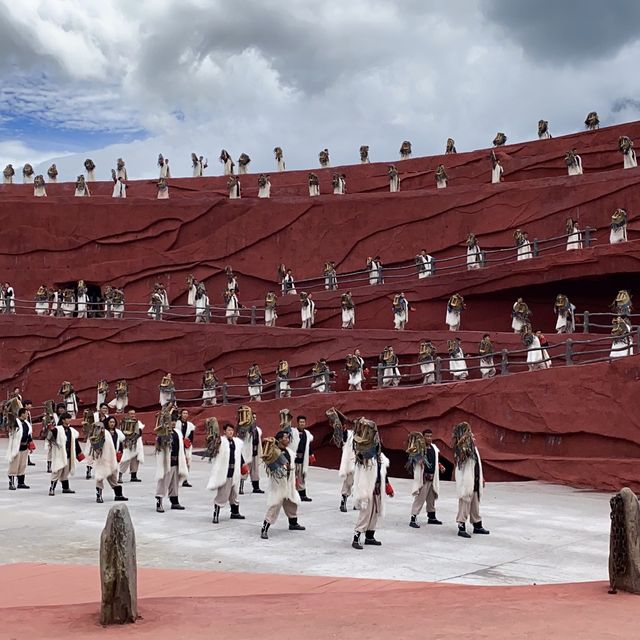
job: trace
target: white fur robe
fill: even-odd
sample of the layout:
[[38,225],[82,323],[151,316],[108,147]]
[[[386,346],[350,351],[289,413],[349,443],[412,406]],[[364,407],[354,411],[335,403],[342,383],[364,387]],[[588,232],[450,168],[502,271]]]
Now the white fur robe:
[[[193,436],[196,428],[193,422],[187,421],[186,431],[186,435],[182,435],[182,423],[179,419],[176,422],[176,428],[180,433],[183,438],[187,438],[193,443]],[[193,444],[191,446],[185,449],[185,457],[188,464],[190,465],[191,463],[193,452]]]
[[290,447],[287,449],[291,460],[291,467],[288,477],[282,478],[276,478],[270,475],[268,477],[267,500],[267,508],[280,504],[285,498],[296,504],[300,504],[300,497],[296,488],[295,473],[295,469],[294,464],[296,453],[294,448]]
[[583,168],[581,158],[578,154],[575,155],[576,163],[577,164],[567,167],[568,173],[569,176],[578,175],[583,175]]
[[[424,483],[423,481],[424,473],[424,463],[419,461],[414,467],[412,489],[412,495],[416,497]],[[432,446],[435,452],[435,470],[433,476],[433,489],[437,499],[439,495],[440,481],[439,458],[439,450],[433,443]]]
[[57,426],[57,433],[56,446],[52,446],[51,466],[52,472],[58,471],[66,466],[70,461],[70,477],[74,474],[76,465],[75,450],[75,444],[78,437],[78,431],[72,427],[70,429],[70,435],[71,441],[70,446],[71,456],[71,460],[68,460],[66,450],[67,436],[63,425]]
[[[455,476],[457,495],[458,498],[468,502],[472,501],[474,490],[474,472],[475,460],[473,456],[465,461],[461,468],[455,467]],[[479,489],[478,494],[480,499],[482,498],[484,477],[483,476],[482,461],[478,450],[474,447],[478,458],[479,474]]]
[[[155,479],[160,480],[170,471],[171,465],[171,448],[170,446],[160,452],[156,451],[156,470]],[[174,432],[178,435],[179,450],[178,457],[178,475],[180,485],[188,476],[188,471],[182,434],[179,429],[174,428]]]
[[[367,509],[369,500],[373,497],[377,476],[377,461],[373,459],[364,464],[355,464],[353,495],[355,499],[355,506],[360,509]],[[380,453],[381,468],[380,471],[380,484],[381,506],[379,516],[381,519],[384,514],[384,508],[386,493],[385,488],[389,459],[382,453]]]
[[[211,491],[216,491],[226,483],[227,479],[227,475],[230,459],[230,446],[228,438],[225,436],[221,438],[220,448],[218,454],[212,461],[210,474],[207,489]],[[241,478],[241,463],[243,448],[243,441],[238,438],[234,437],[233,441],[235,445],[233,483],[234,487],[238,492]]]
[[[242,445],[242,456],[247,464],[253,459],[253,437],[251,432],[244,441],[241,441]],[[260,427],[256,427],[258,434],[258,442],[257,457],[260,459],[262,455],[262,430]]]
[[353,448],[353,430],[347,430],[347,440],[343,444],[339,472],[339,477],[343,479],[355,472],[355,452]]
[[142,436],[142,432],[145,426],[141,421],[137,421],[137,428],[140,433],[140,437],[136,441],[136,446],[132,449],[124,445],[121,464],[136,458],[139,464],[144,464],[144,445]]
[[[97,457],[93,454],[90,462],[95,471],[95,475],[96,481],[104,480],[109,476],[118,471],[119,465],[116,455],[117,450],[113,443],[113,439],[109,431],[105,428],[105,439],[102,454]],[[124,440],[124,435],[120,429],[116,429],[117,439],[117,443],[118,449]]]
[[634,150],[630,149],[628,153],[624,154],[624,163],[623,165],[624,169],[634,168],[637,167],[637,163],[636,154]]

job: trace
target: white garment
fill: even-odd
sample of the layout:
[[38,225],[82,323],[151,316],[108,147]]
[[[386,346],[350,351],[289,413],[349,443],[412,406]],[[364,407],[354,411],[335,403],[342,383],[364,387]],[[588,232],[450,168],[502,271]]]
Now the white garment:
[[363,380],[363,376],[364,360],[356,355],[357,359],[358,357],[359,367],[354,371],[348,371],[348,386],[360,387]]
[[[368,460],[363,464],[355,464],[354,476],[353,495],[355,499],[355,507],[362,510],[366,510],[369,502],[372,499],[378,476],[378,466],[376,458],[372,460]],[[382,453],[380,453],[380,490],[381,504],[378,522],[379,523],[384,514],[384,505],[386,497],[386,493],[385,488],[389,463],[389,459]]]
[[418,278],[421,279],[431,276],[432,274],[433,257],[427,254],[426,256],[419,255],[418,257],[421,262],[418,266]]
[[275,308],[265,308],[265,325],[270,326],[275,326],[275,322],[278,316]]
[[394,387],[399,385],[401,379],[401,375],[398,366],[391,367],[385,367],[383,370],[382,387],[394,386]]
[[[155,479],[160,481],[171,469],[171,445],[165,449],[156,452],[156,470]],[[186,459],[184,444],[182,434],[179,429],[174,428],[173,432],[177,433],[178,437],[179,450],[178,455],[178,470],[179,484],[186,480],[189,474]]]
[[555,328],[558,333],[572,333],[574,330],[574,325],[573,318],[575,318],[575,305],[571,304],[570,307],[571,309],[570,314],[562,311],[557,313],[557,320]]
[[126,182],[128,178],[126,168],[124,167],[121,169],[117,169],[116,172],[116,179],[121,178],[122,178],[122,180]]
[[567,167],[568,171],[568,175],[572,176],[577,175],[583,175],[583,170],[581,158],[578,154],[575,155],[576,163],[577,164]]
[[369,284],[372,285],[379,284],[381,279],[381,272],[380,265],[377,261],[373,260],[369,266]]
[[627,240],[627,226],[626,224],[618,228],[610,230],[610,244],[614,244],[628,241]]
[[319,196],[320,194],[320,189],[319,185],[309,185],[309,195],[312,196]]
[[437,189],[442,189],[447,187],[447,179],[437,179],[436,183]]
[[335,187],[334,185],[333,193],[337,195],[344,195],[346,191],[346,186],[344,178],[340,177],[338,179],[338,183]]
[[501,182],[501,177],[503,173],[503,168],[500,164],[496,164],[496,166],[492,169],[491,176],[491,183],[496,184]]
[[[193,438],[195,431],[195,426],[192,422],[188,421],[186,422],[186,426],[183,433],[183,423],[181,419],[178,419],[175,424],[175,428],[180,434],[182,439],[188,439],[193,443]],[[193,453],[193,446],[189,446],[184,448],[185,455],[185,459],[188,467],[190,467]]]
[[86,181],[84,189],[76,188],[75,191],[74,196],[77,197],[89,197],[90,195],[90,191],[88,187]]
[[170,178],[170,174],[169,165],[165,162],[164,164],[159,167],[159,178]]
[[270,198],[270,194],[271,184],[269,180],[267,180],[266,184],[263,186],[259,187],[258,198]]
[[453,378],[457,380],[465,380],[468,376],[468,371],[466,361],[462,350],[460,347],[454,354],[450,356],[449,366],[449,370]]
[[305,308],[304,304],[301,308],[301,312],[302,328],[307,328],[314,325],[315,319],[315,302],[312,300],[308,300],[308,304]]
[[94,182],[96,181],[95,174],[95,170],[90,170],[92,171],[86,171],[86,178],[85,182]]
[[[514,331],[514,333],[520,333],[522,329],[525,324],[525,321],[524,321],[519,318],[515,316],[512,316],[512,322],[511,326]],[[518,303],[514,304],[513,308],[515,311],[516,304]]]
[[453,310],[450,310],[447,306],[447,310],[445,318],[445,322],[449,327],[449,331],[455,331],[459,330],[460,325],[461,321],[461,312]]
[[109,430],[105,429],[104,432],[105,437],[101,455],[96,455],[95,451],[87,462],[88,466],[92,466],[95,471],[95,477],[96,481],[103,481],[109,476],[115,473],[119,470],[119,464],[117,458],[117,450],[125,439],[124,435],[120,429],[116,429],[117,446],[114,446],[113,438]]
[[390,192],[399,192],[400,190],[400,178],[397,174],[396,176],[390,178]]
[[632,335],[622,337],[617,337],[613,339],[612,346],[609,358],[615,358],[634,355]]
[[224,175],[231,175],[233,172],[233,163],[230,157],[224,163]]
[[467,269],[476,269],[482,267],[482,258],[481,249],[477,243],[474,247],[467,247]]
[[65,405],[67,413],[70,414],[72,419],[75,419],[78,409],[77,397],[75,393],[71,393],[71,394],[65,397],[62,401]]
[[279,172],[284,171],[285,171],[285,162],[283,158],[281,158],[277,160],[277,169]]
[[517,248],[517,261],[533,258],[533,255],[530,241],[525,241],[522,245]]
[[[413,474],[412,491],[412,495],[415,496],[419,493],[424,483],[424,462],[421,461],[414,465]],[[437,499],[439,495],[440,481],[439,456],[439,450],[434,443],[431,446],[435,453],[435,469],[433,474],[432,487],[435,494],[435,498]]]
[[624,169],[634,168],[637,167],[637,163],[636,154],[634,149],[630,149],[628,153],[624,154]]
[[124,182],[116,181],[113,188],[112,197],[115,198],[126,198],[126,185]]
[[46,197],[47,195],[45,186],[36,186],[38,187],[34,187],[34,196],[37,197]]
[[408,302],[405,298],[402,302],[402,308],[398,311],[394,310],[394,329],[399,330],[404,329],[404,327],[408,321],[409,310],[409,306]]
[[[472,456],[463,463],[462,468],[455,467],[455,475],[457,498],[469,503],[473,499],[475,480],[475,458]],[[482,499],[484,479],[481,458],[478,449],[474,446],[475,452],[477,456],[477,462],[479,469],[478,497]]]
[[169,189],[168,187],[164,189],[158,189],[157,194],[157,199],[169,199]]
[[267,498],[267,508],[280,504],[286,499],[298,505],[300,504],[300,497],[296,489],[296,485],[294,463],[296,455],[296,449],[288,446],[287,450],[289,454],[291,462],[291,466],[288,474],[281,478],[269,475],[268,479]]
[[495,376],[496,372],[494,363],[493,356],[488,356],[480,359],[480,371],[483,378],[489,378]]
[[3,176],[3,184],[13,184],[13,176]]
[[545,357],[541,348],[540,341],[538,337],[534,335],[531,345],[529,345],[527,353],[527,363],[530,369],[531,370],[547,367],[543,361]]
[[204,294],[199,298],[195,300],[195,306],[196,322],[205,320],[206,315],[209,305],[209,300],[208,295]]
[[342,308],[341,316],[342,322],[342,328],[353,328],[355,325],[355,308],[349,309]]
[[355,452],[353,448],[353,430],[347,430],[347,438],[346,442],[343,442],[339,472],[339,477],[343,479],[347,477],[347,475],[355,473]]
[[51,469],[53,473],[62,469],[69,463],[70,469],[70,476],[74,475],[76,465],[75,446],[78,436],[78,431],[72,427],[69,427],[69,436],[71,440],[70,445],[71,458],[69,459],[66,452],[67,435],[63,426],[59,425],[57,428],[57,436],[55,445],[51,447]]
[[225,317],[228,319],[233,319],[237,321],[240,315],[238,297],[234,294],[232,294],[229,299],[226,306]]
[[567,250],[575,250],[583,248],[582,237],[577,225],[574,225],[573,230],[568,236],[567,241]]
[[[207,485],[207,489],[211,491],[216,491],[226,483],[230,460],[231,449],[229,439],[225,436],[221,438],[219,451],[212,461],[210,475]],[[241,476],[241,464],[244,442],[235,436],[232,440],[235,446],[234,453],[234,466],[233,470],[232,483],[237,493],[239,491]]]
[[423,376],[423,384],[433,384],[435,381],[435,363],[432,361],[420,363],[420,369]]
[[540,140],[545,139],[550,139],[551,137],[551,136],[548,130],[541,134],[539,134],[539,138]]
[[36,314],[40,316],[47,315],[49,312],[49,302],[46,300],[42,301],[36,301],[35,306],[35,310]]
[[123,465],[133,459],[137,459],[139,464],[144,464],[144,445],[142,436],[142,432],[146,426],[141,421],[137,421],[137,429],[141,436],[137,439],[133,449],[131,449],[125,445],[123,449],[123,453],[121,463]]
[[194,284],[193,284],[189,286],[188,291],[188,299],[187,301],[189,306],[194,306],[195,304],[196,285]]
[[87,310],[88,298],[87,294],[77,294],[77,317],[86,317]]

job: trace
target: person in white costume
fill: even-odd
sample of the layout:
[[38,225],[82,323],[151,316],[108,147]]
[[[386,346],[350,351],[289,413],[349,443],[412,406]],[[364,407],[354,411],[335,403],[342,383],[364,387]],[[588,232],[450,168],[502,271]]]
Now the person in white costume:
[[356,349],[354,354],[348,354],[346,357],[346,370],[348,374],[348,391],[362,391],[362,384],[364,377],[364,360],[361,356],[359,349]]
[[394,330],[404,330],[408,321],[409,311],[409,304],[403,292],[395,295],[392,306],[394,325]]
[[200,323],[209,321],[209,298],[203,283],[198,283],[198,285],[195,297],[195,322]]
[[263,384],[263,377],[257,363],[253,363],[249,368],[247,376],[247,380],[248,392],[250,401],[261,401],[261,396]]
[[241,186],[240,182],[239,177],[234,175],[230,175],[227,183],[228,195],[229,199],[241,199]]
[[208,368],[204,373],[202,379],[202,406],[215,406],[217,403],[217,389],[219,385],[219,381],[213,368]]
[[144,464],[144,446],[142,435],[145,425],[140,421],[136,415],[135,409],[129,409],[127,415],[124,419],[122,425],[122,431],[124,435],[124,440],[122,449],[123,453],[120,465],[118,482],[122,485],[124,473],[130,472],[130,482],[135,483],[142,482],[138,475],[140,465]]
[[520,333],[525,325],[529,324],[529,320],[532,314],[528,306],[523,300],[522,298],[518,298],[512,308],[512,322],[511,326],[515,334],[516,333]]
[[300,295],[301,307],[301,328],[311,328],[315,322],[315,314],[316,310],[315,303],[312,298],[312,295],[302,291]]
[[[11,417],[5,425],[8,437],[7,450],[5,458],[8,463],[9,490],[24,489],[31,489],[25,482],[26,472],[30,452],[35,450],[32,426],[28,419],[28,411],[17,396],[11,403]],[[17,406],[17,412],[13,413]]]
[[240,307],[237,295],[233,292],[226,289],[223,294],[226,305],[225,315],[227,324],[232,325],[236,325],[240,316]]
[[319,393],[327,393],[331,391],[330,384],[332,373],[325,358],[320,358],[314,365],[312,368],[313,380],[311,385],[311,389]]
[[462,380],[466,380],[468,376],[468,370],[464,353],[461,347],[461,340],[457,337],[448,341],[449,363],[449,370],[454,381]]
[[575,330],[575,307],[564,294],[557,294],[554,305],[554,310],[557,316],[557,319],[555,327],[557,333],[573,333]]
[[277,396],[278,398],[291,397],[292,391],[289,380],[289,363],[285,360],[279,360],[276,371],[276,378]]
[[0,287],[0,312],[5,313],[12,314],[16,313],[15,297],[15,293],[14,289],[9,282],[5,282],[3,287]]
[[582,238],[582,234],[578,227],[577,221],[573,220],[570,216],[566,221],[565,228],[567,239],[567,250],[577,250],[583,248]]
[[126,182],[128,179],[127,171],[126,169],[124,160],[122,158],[118,158],[117,162],[116,173],[116,178],[121,179]]
[[423,385],[432,384],[435,382],[435,358],[437,355],[437,350],[434,346],[431,341],[425,340],[421,340],[418,355],[418,363],[423,376],[422,383]]
[[62,486],[62,494],[74,494],[70,487],[69,478],[75,474],[76,461],[80,462],[84,460],[85,456],[81,449],[78,439],[78,431],[69,424],[72,418],[70,414],[64,412],[59,415],[59,420],[56,426],[52,426],[47,437],[50,446],[51,456],[51,474],[49,496],[54,496],[58,481]]
[[446,172],[445,168],[443,164],[439,164],[436,169],[435,174],[436,185],[437,189],[447,188],[448,184],[448,176]]
[[169,189],[168,184],[165,178],[160,178],[157,184],[157,199],[169,199]]
[[88,184],[83,175],[79,175],[76,182],[75,186],[74,197],[87,197],[91,196]]
[[312,500],[307,494],[307,489],[306,485],[309,466],[315,463],[316,460],[312,450],[311,444],[314,440],[314,436],[306,427],[306,417],[300,414],[296,419],[296,428],[292,430],[291,440],[292,448],[295,452],[295,474],[296,488],[302,502],[311,502]]
[[257,414],[251,410],[249,406],[244,405],[239,407],[237,413],[237,435],[243,443],[242,456],[248,468],[244,470],[240,484],[239,494],[244,494],[244,485],[246,478],[250,479],[252,486],[252,493],[257,494],[263,494],[264,492],[260,487],[260,465],[262,454],[262,430],[257,424]]
[[46,188],[44,179],[42,175],[37,175],[34,179],[34,194],[33,192],[34,197],[47,197]]
[[292,274],[292,270],[284,268],[284,265],[281,265],[280,273],[282,278],[281,283],[282,295],[294,295],[297,293],[294,279]]
[[353,445],[353,430],[348,428],[348,419],[343,414],[333,407],[325,412],[330,422],[333,432],[333,442],[341,451],[341,457],[339,471],[339,477],[342,481],[341,492],[341,501],[339,509],[342,513],[347,513],[347,502],[352,493],[353,487],[355,467],[355,453]]
[[308,177],[308,181],[309,195],[312,197],[321,195],[320,194],[319,177],[314,173],[309,172]]
[[169,165],[169,158],[165,159],[162,154],[159,154],[158,158],[159,178],[169,179],[171,176]]
[[187,468],[187,474],[182,483],[182,487],[192,487],[188,480],[190,472],[193,454],[193,441],[195,434],[195,426],[189,419],[189,411],[183,408],[180,412],[175,424],[175,429],[181,433],[183,443]]
[[406,140],[402,142],[401,147],[399,151],[400,157],[402,160],[410,158],[412,154],[412,145],[410,141]]
[[191,153],[192,169],[192,177],[204,177],[204,171],[208,166],[208,160],[203,157],[202,155],[198,157],[195,153]]
[[381,261],[380,256],[375,256],[374,258],[368,257],[366,263],[369,274],[369,284],[372,285],[380,284],[384,284],[383,269]]
[[545,359],[539,337],[533,333],[530,326],[524,326],[522,333],[522,338],[524,346],[527,348],[527,363],[529,371],[534,371],[546,368]]
[[95,172],[96,166],[92,159],[87,159],[84,161],[84,165],[86,173],[86,182],[95,182],[96,180]]
[[248,166],[251,161],[250,157],[245,153],[242,153],[239,158],[238,163],[238,174],[248,174]]
[[116,171],[112,169],[112,179],[114,183],[112,194],[112,198],[125,198],[128,196],[126,194],[127,186],[124,180],[121,176],[116,176]]
[[43,283],[38,289],[35,295],[35,311],[37,315],[42,316],[48,315],[49,311],[49,293],[47,287]]
[[477,269],[481,268],[483,264],[483,256],[477,239],[474,233],[469,233],[466,241],[467,249],[467,255],[466,262],[468,270]]
[[610,227],[610,245],[627,241],[627,225],[628,219],[627,210],[618,207],[612,215]]
[[491,153],[492,170],[491,173],[491,184],[498,184],[504,180],[503,176],[504,170],[500,158],[499,160],[493,151]]
[[156,436],[155,454],[156,458],[156,512],[164,513],[163,498],[168,494],[172,510],[185,510],[184,506],[179,503],[179,486],[188,478],[188,469],[186,460],[184,439],[172,418],[173,406],[167,405],[160,413],[154,432]]
[[224,175],[232,175],[234,171],[234,167],[235,165],[229,153],[224,149],[222,149],[220,155],[219,159],[223,166]]
[[59,174],[55,163],[51,165],[47,171],[48,181],[50,183],[57,183],[57,179]]
[[398,356],[396,355],[392,346],[386,346],[380,355],[379,358],[378,370],[382,369],[382,387],[396,387],[400,384],[401,376],[400,371],[398,366],[399,362]]
[[333,193],[337,195],[346,195],[346,178],[345,174],[334,173],[332,179]]
[[616,358],[634,355],[633,341],[633,337],[631,333],[632,328],[629,322],[618,315],[612,322],[612,328],[611,333],[613,340],[609,358]]
[[533,258],[533,254],[531,244],[528,238],[528,232],[524,232],[520,229],[517,229],[514,233],[514,239],[517,251],[517,261],[519,261]]
[[81,318],[87,318],[88,302],[89,301],[88,294],[88,290],[84,281],[85,280],[79,280],[76,287],[76,317]]
[[22,174],[23,172],[23,183],[26,184],[33,183],[35,177],[35,173],[33,167],[28,163],[23,166]]
[[351,291],[350,290],[341,295],[341,327],[344,329],[352,329],[355,325],[355,304],[352,297]]
[[61,397],[66,409],[66,412],[70,414],[71,418],[75,419],[78,409],[78,400],[73,385],[68,381],[63,381],[58,393]]
[[482,466],[482,461],[475,442],[475,438],[468,422],[462,422],[453,427],[452,447],[454,454],[455,477],[458,500],[458,512],[456,518],[458,526],[458,536],[469,539],[471,535],[466,531],[466,522],[468,518],[473,526],[473,534],[488,535],[489,531],[483,527],[480,511],[480,504],[484,491],[485,483]]
[[330,163],[329,152],[326,148],[320,152],[318,154],[320,166],[324,168],[326,168],[330,167]]
[[363,164],[368,164],[370,163],[369,156],[369,146],[367,145],[361,145],[359,150],[360,158],[360,163]]
[[633,141],[627,136],[620,136],[618,143],[620,151],[623,153],[624,160],[623,165],[624,169],[637,168],[637,161],[636,154],[633,148]]
[[575,148],[566,153],[565,158],[566,163],[569,176],[583,175],[583,169],[581,157],[576,153]]
[[589,130],[593,131],[599,129],[599,117],[597,112],[593,111],[589,112],[585,120],[585,127]]
[[417,518],[426,502],[427,524],[434,525],[442,525],[441,521],[437,519],[436,510],[436,502],[439,496],[440,480],[440,472],[446,470],[439,460],[439,449],[433,442],[433,433],[431,429],[424,429],[422,433],[416,432],[410,434],[407,447],[408,461],[406,467],[413,474],[412,493],[414,499],[411,509],[411,516],[409,526],[413,528],[420,528]]
[[483,379],[488,379],[496,376],[496,368],[494,364],[494,348],[490,338],[489,334],[484,334],[479,345],[480,365],[480,371]]
[[329,291],[333,291],[338,289],[338,282],[337,275],[336,266],[334,261],[327,261],[324,266],[323,272],[324,282],[324,289]]
[[13,184],[13,178],[15,175],[15,170],[11,164],[7,164],[3,171],[3,184]]
[[127,380],[121,379],[117,381],[116,386],[115,396],[108,404],[109,408],[116,410],[116,413],[124,413],[125,407],[129,404],[128,389],[128,385]]
[[271,186],[270,179],[269,175],[265,174],[261,174],[258,179],[258,198],[270,198],[270,194]]
[[401,182],[399,174],[395,165],[388,165],[389,187],[390,193],[399,192],[400,190],[400,186]]
[[282,148],[276,146],[273,151],[274,151],[274,155],[276,160],[277,168],[279,172],[285,171],[286,166],[285,165]]
[[115,417],[107,417],[103,423],[98,425],[93,431],[90,438],[91,447],[90,452],[92,466],[95,470],[96,488],[96,503],[104,503],[103,494],[105,479],[114,492],[114,501],[127,501],[128,499],[123,495],[122,486],[118,484],[119,474],[119,465],[122,455],[125,436],[117,426],[117,421]]
[[274,291],[269,291],[265,298],[265,326],[272,327],[276,326],[277,314],[277,301],[276,296]]
[[175,389],[175,384],[172,378],[172,373],[167,373],[163,377],[159,386],[159,403],[161,408],[171,405],[175,405],[176,400]]
[[543,139],[549,139],[552,137],[549,131],[548,121],[540,119],[538,123],[538,139],[542,140]]
[[457,331],[460,329],[462,312],[465,308],[464,300],[463,296],[458,293],[452,295],[447,304],[446,316],[445,317],[445,322],[448,326],[450,331]]
[[427,252],[424,248],[415,258],[415,262],[417,267],[418,273],[418,278],[421,279],[427,278],[433,274],[433,257],[427,253]]

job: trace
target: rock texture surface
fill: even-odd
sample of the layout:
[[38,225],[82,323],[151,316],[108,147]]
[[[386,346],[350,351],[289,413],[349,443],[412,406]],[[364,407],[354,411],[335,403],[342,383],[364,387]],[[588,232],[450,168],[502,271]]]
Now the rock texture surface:
[[[640,594],[640,505],[638,497],[631,489],[624,487],[612,500],[612,524],[611,528],[609,566],[610,585],[613,590],[618,589],[633,593]],[[620,526],[622,520],[625,526]]]

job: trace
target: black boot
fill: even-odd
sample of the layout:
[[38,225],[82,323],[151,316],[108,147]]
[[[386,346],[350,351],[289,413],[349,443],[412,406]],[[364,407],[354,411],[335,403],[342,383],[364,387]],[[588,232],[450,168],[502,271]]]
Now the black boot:
[[239,492],[238,490],[239,495],[243,495],[244,493],[244,479],[241,479],[240,481],[239,488]]
[[478,521],[477,523],[473,523],[473,533],[476,534],[482,534],[486,535],[490,534],[490,531],[483,528],[482,521]]
[[27,465],[30,466],[36,466],[34,462],[33,463],[31,459],[29,454],[28,459],[28,461]]
[[87,464],[85,479],[91,479],[92,467],[88,465]]
[[305,530],[305,527],[298,524],[298,522],[297,518],[290,518],[288,519],[289,523],[289,530],[296,530],[301,531]]
[[253,493],[256,494],[263,494],[264,492],[260,487],[259,481],[252,481]]
[[300,490],[299,493],[300,497],[302,502],[310,502],[313,500],[307,496],[306,491],[307,490]]
[[13,476],[8,476],[9,480],[9,490],[16,490],[15,484],[14,483],[15,477]]
[[466,528],[465,523],[458,523],[458,536],[465,538],[471,538],[471,536],[467,531],[466,533]]
[[118,484],[123,484],[123,474],[121,473],[119,473],[118,478]]
[[115,496],[113,501],[128,501],[128,497],[127,499],[123,494],[123,487],[119,485],[118,485],[113,488]]
[[52,464],[50,460],[48,460],[47,463],[47,473],[51,473],[51,464]]
[[102,494],[102,489],[98,488],[96,488],[96,503],[102,504],[104,502]]
[[49,496],[54,496],[55,494],[55,490],[57,483],[57,481],[52,481],[50,485],[49,494]]
[[382,544],[383,543],[377,540],[374,538],[375,531],[366,531],[365,534],[365,539],[364,544],[367,545],[381,546]]
[[261,539],[268,539],[268,532],[270,525],[266,520],[263,523],[261,531]]
[[239,505],[237,504],[231,504],[230,506],[231,512],[230,519],[234,520],[244,520],[245,516],[241,515],[239,511]]
[[156,496],[156,512],[160,513],[164,513],[163,501],[163,497]]
[[363,550],[364,547],[360,541],[360,536],[362,535],[358,532],[357,531],[354,535],[352,543],[352,547],[359,550]]
[[174,510],[185,510],[185,507],[179,504],[179,500],[178,496],[171,496],[169,497],[171,504],[171,509]]
[[417,515],[411,515],[410,523],[409,526],[413,528],[420,528],[420,526],[417,522]]
[[130,477],[130,482],[134,483],[138,483],[142,480],[137,477],[137,472],[131,472]]
[[190,488],[193,486],[187,481],[189,480],[184,480],[182,484],[183,487],[187,487]]
[[427,513],[428,517],[428,524],[438,525],[442,525],[442,522],[437,519],[436,516],[436,512],[429,512]]
[[65,494],[75,494],[75,491],[71,490],[69,484],[69,480],[66,480],[61,482],[62,486],[62,493]]
[[19,475],[21,476],[17,476],[18,481],[17,488],[20,489],[30,489],[30,486],[26,485],[25,482],[25,475]]
[[340,507],[340,511],[346,513],[347,511],[347,500],[348,496],[344,495],[342,495],[342,497]]
[[214,505],[212,523],[214,524],[218,524],[219,522],[219,518],[220,508],[218,505]]

